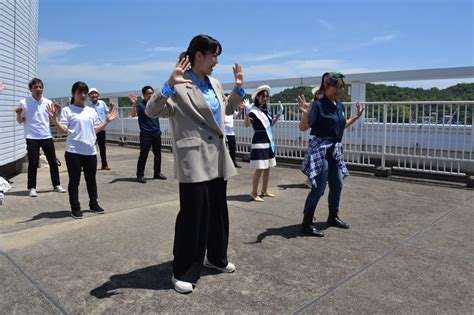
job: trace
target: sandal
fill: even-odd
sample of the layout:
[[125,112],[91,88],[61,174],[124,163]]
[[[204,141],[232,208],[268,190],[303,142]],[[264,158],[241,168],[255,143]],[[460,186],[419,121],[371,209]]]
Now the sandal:
[[254,201],[258,202],[262,202],[264,201],[261,197],[257,195],[258,196],[253,196],[251,193],[250,195],[253,200]]

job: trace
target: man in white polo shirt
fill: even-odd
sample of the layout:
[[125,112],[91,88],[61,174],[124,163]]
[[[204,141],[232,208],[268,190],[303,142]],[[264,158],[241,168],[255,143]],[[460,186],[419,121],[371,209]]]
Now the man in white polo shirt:
[[29,191],[29,197],[37,197],[36,185],[37,177],[37,171],[39,160],[39,149],[42,149],[47,159],[49,166],[51,179],[55,192],[64,193],[67,191],[60,186],[59,169],[56,161],[55,148],[50,129],[49,116],[45,107],[53,101],[43,97],[43,82],[37,78],[33,78],[28,85],[31,96],[21,100],[18,107],[15,109],[16,113],[16,119],[19,124],[24,123],[24,131],[26,140],[28,156],[28,180],[27,187]]
[[[112,110],[115,105],[112,102],[108,107],[105,102],[99,99],[99,92],[96,87],[89,90],[88,96],[90,101],[87,102],[87,106],[91,107],[97,112],[99,123],[103,123],[106,119],[109,110]],[[106,155],[106,130],[102,130],[97,133],[97,141],[99,148],[101,160],[102,170],[110,170],[107,160]]]

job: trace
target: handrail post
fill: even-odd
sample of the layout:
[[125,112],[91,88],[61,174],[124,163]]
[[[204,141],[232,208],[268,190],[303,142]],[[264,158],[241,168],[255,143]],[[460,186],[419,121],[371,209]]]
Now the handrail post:
[[385,166],[385,157],[386,153],[387,137],[387,105],[385,102],[383,105],[383,140],[382,149],[381,166],[384,170]]

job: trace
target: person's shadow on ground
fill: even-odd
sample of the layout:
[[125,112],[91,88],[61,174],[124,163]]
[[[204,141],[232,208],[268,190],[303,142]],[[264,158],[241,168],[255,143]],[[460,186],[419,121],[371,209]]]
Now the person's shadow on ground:
[[[128,273],[112,275],[109,280],[98,287],[90,291],[91,295],[99,299],[108,298],[114,295],[122,294],[121,292],[117,292],[118,289],[125,288],[137,289],[158,290],[168,290],[175,289],[171,281],[171,277],[173,268],[173,261],[168,261],[163,263],[135,270]],[[201,277],[220,273],[217,271],[203,267],[201,273]]]
[[245,202],[249,202],[253,201],[250,195],[251,194],[243,194],[239,195],[233,195],[229,196],[229,195],[226,197],[227,201],[234,201]]
[[[5,196],[8,197],[9,195],[16,196],[29,196],[29,190],[19,190],[17,191],[9,191],[5,193]],[[55,192],[54,191],[54,189],[51,189],[47,190],[39,190],[37,191],[38,195],[45,193]]]
[[[40,213],[36,215],[32,218],[28,220],[24,221],[17,222],[17,224],[21,223],[25,223],[43,219],[59,219],[72,216],[71,215],[71,210],[59,210],[61,211],[50,212],[46,212]],[[82,213],[93,212],[92,210],[82,210]]]
[[[300,237],[313,237],[303,234],[301,231],[301,224],[293,224],[295,225],[290,225],[277,228],[269,228],[265,231],[259,234],[256,240],[252,242],[248,242],[244,244],[252,244],[261,243],[266,237],[271,236],[281,236],[287,239],[290,239]],[[326,222],[315,222],[314,225],[318,230],[326,230],[327,226]]]
[[[137,183],[137,177],[127,177],[125,178],[116,178],[110,181],[109,184],[112,184],[118,182],[133,182]],[[148,179],[150,178],[145,178]]]
[[299,184],[281,184],[276,186],[281,190],[292,189],[298,188],[301,189],[310,189],[303,183]]
[[90,291],[91,295],[99,299],[108,298],[114,295],[121,294],[121,292],[115,291],[121,288],[147,289],[150,290],[168,290],[173,288],[170,278],[171,278],[173,262],[170,261],[163,263],[135,270],[128,273],[112,275],[109,280],[98,287]]

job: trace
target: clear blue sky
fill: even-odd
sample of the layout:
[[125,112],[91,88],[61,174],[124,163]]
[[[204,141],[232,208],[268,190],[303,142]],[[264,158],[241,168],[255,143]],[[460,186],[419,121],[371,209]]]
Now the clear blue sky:
[[[236,61],[243,66],[246,81],[319,75],[328,70],[346,73],[469,66],[474,65],[473,0],[441,0],[355,1],[337,0],[331,1],[301,0],[245,1],[229,0],[212,1],[156,0],[80,0],[40,0],[39,35],[39,76],[45,83],[45,95],[51,97],[69,95],[71,86],[76,80],[81,80],[103,92],[138,90],[145,85],[160,86],[167,79],[180,52],[185,50],[192,37],[198,34],[209,34],[221,42],[224,50],[212,75],[223,83],[233,82],[231,65]],[[443,88],[459,81],[439,81],[398,83],[404,85],[426,87],[437,86]]]

